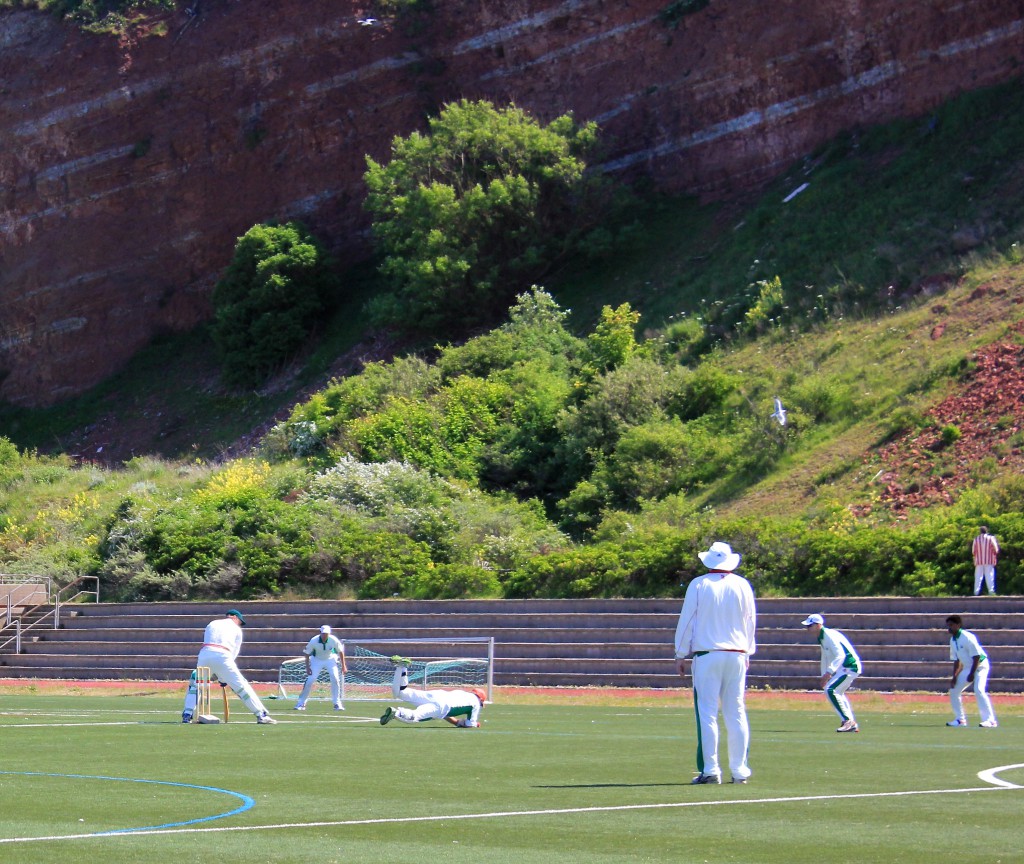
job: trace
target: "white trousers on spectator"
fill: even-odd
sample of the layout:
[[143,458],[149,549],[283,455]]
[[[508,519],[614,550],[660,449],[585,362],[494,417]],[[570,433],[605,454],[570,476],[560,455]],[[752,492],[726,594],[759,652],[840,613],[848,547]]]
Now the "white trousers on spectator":
[[238,668],[235,662],[226,651],[211,647],[203,647],[199,653],[196,666],[205,666],[210,668],[213,675],[221,682],[227,684],[253,714],[258,717],[262,714],[267,713],[263,704],[249,683],[244,677]]
[[310,664],[311,672],[307,677],[297,703],[297,707],[304,706],[316,681],[323,670],[327,670],[330,682],[332,701],[335,706],[341,706],[340,671],[340,666],[337,658],[333,656],[329,658],[310,658]]
[[721,776],[718,754],[719,733],[718,714],[720,708],[726,728],[730,770],[733,778],[745,779],[751,776],[748,760],[750,733],[745,707],[745,686],[747,658],[742,652],[712,651],[692,658],[692,673],[698,734],[697,767],[700,774]]
[[974,595],[980,595],[982,584],[985,583],[989,594],[995,594],[995,581],[996,569],[995,565],[977,565],[975,568],[975,576]]
[[[987,684],[990,668],[990,663],[986,660],[979,665],[974,678],[973,687],[981,722],[996,721],[994,710],[990,699],[987,693]],[[960,719],[965,718],[962,696],[963,691],[970,685],[967,679],[969,668],[962,668],[956,679],[954,686],[949,691],[950,702],[955,718]]]

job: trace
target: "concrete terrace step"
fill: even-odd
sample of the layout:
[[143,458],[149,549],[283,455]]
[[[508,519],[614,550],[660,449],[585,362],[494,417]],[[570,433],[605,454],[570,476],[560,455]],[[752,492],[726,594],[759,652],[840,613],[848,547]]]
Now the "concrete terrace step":
[[[506,614],[522,611],[537,612],[657,612],[678,614],[682,601],[682,588],[678,598],[634,599],[418,600],[390,599],[386,600],[216,601],[193,601],[83,604],[65,607],[83,615],[104,614],[152,614],[157,606],[161,615],[194,614],[211,618],[221,615],[229,608],[237,608],[248,617],[266,614],[297,614],[318,617],[324,614],[379,613],[493,612],[500,608]],[[1022,612],[1022,598],[1015,596],[931,598],[907,597],[868,597],[762,598],[758,600],[759,614],[781,613],[805,616],[812,611],[827,615],[849,612],[860,614],[878,613],[972,614],[1002,612]]]
[[[610,659],[623,659],[632,661],[672,659],[670,646],[663,640],[645,643],[611,642],[592,643],[576,642],[498,642],[497,662],[503,666],[506,661],[557,658],[603,661]],[[139,656],[139,645],[129,641],[109,641],[67,638],[70,634],[64,633],[63,638],[33,642],[31,654],[35,656],[65,656],[102,655],[124,658]],[[881,661],[902,663],[913,662],[929,663],[944,669],[950,664],[947,644],[886,644],[882,645],[858,645],[858,653],[867,665]],[[818,662],[819,652],[815,644],[770,644],[762,642],[754,659],[765,656],[786,662]],[[280,658],[299,656],[305,640],[293,642],[249,641],[241,660],[260,654]],[[146,650],[156,657],[193,657],[196,652],[192,641],[149,641]],[[1024,662],[1024,641],[1014,645],[985,648],[994,663]],[[374,645],[376,652],[390,657],[389,645]],[[408,646],[393,642],[394,650],[407,650]],[[466,655],[472,655],[472,646],[467,646]],[[482,644],[477,653],[484,656]]]
[[[494,637],[496,646],[495,683],[499,685],[621,686],[679,688],[671,646],[682,598],[650,600],[370,601],[263,601],[223,603],[87,604],[64,607],[61,630],[39,630],[24,642],[22,655],[0,654],[0,675],[11,677],[102,678],[146,680],[181,680],[193,666],[205,625],[231,608],[239,608],[248,620],[240,666],[252,681],[274,682],[282,659],[296,656],[321,623],[330,623],[340,637],[348,640]],[[751,659],[750,686],[805,690],[816,686],[819,652],[799,623],[811,611],[825,614],[828,625],[844,630],[858,648],[867,668],[859,689],[944,691],[950,667],[944,617],[952,612],[961,613],[989,651],[994,665],[990,686],[993,692],[1024,692],[1024,606],[1019,598],[855,598],[759,599],[758,653]],[[379,654],[407,653],[409,647],[384,643],[372,647]],[[476,645],[459,652],[477,657]]]
[[[606,641],[627,644],[671,645],[676,621],[669,627],[613,627],[614,618],[604,625],[581,628],[513,627],[461,627],[452,622],[451,626],[436,626],[439,622],[432,620],[420,626],[405,619],[389,627],[335,627],[336,636],[344,640],[383,639],[494,637],[499,643],[514,642],[544,644],[555,642],[576,642],[582,637],[589,642],[596,633],[600,633]],[[31,639],[34,643],[69,642],[102,637],[106,641],[131,643],[156,640],[198,646],[204,625],[196,627],[79,627],[77,621],[73,624],[66,621],[62,630],[45,629],[33,633]],[[930,627],[922,629],[863,629],[841,628],[860,651],[897,645],[916,644],[948,649],[948,634]],[[284,627],[245,628],[246,646],[268,643],[295,643],[297,652],[314,633],[315,628]],[[1024,629],[978,627],[972,628],[986,648],[1024,646]],[[802,627],[796,631],[758,627],[758,645],[804,645],[813,651],[816,647],[808,641]]]

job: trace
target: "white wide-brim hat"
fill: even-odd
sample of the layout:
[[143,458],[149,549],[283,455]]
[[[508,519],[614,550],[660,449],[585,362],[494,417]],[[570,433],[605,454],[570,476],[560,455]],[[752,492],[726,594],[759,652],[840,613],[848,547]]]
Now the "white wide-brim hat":
[[707,551],[698,553],[699,560],[710,570],[721,570],[732,571],[738,566],[741,560],[741,556],[733,551],[728,543],[718,541],[713,543]]

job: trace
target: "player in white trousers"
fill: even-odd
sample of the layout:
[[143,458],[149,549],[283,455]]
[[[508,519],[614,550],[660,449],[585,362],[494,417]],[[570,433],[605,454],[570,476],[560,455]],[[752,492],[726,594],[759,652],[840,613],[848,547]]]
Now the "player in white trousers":
[[408,686],[408,665],[410,661],[406,658],[395,657],[391,659],[396,663],[392,685],[393,696],[417,706],[411,710],[403,707],[395,708],[388,707],[380,719],[381,725],[386,725],[392,718],[407,723],[415,723],[435,719],[442,719],[460,728],[476,728],[480,726],[479,718],[482,707],[486,699],[486,693],[480,688],[419,690]]
[[750,733],[745,707],[745,681],[750,657],[755,651],[756,606],[752,589],[747,580],[733,572],[741,560],[727,543],[717,542],[698,556],[710,572],[693,580],[687,588],[675,635],[675,653],[679,675],[685,676],[685,659],[691,658],[694,698],[697,723],[697,774],[692,784],[722,783],[718,754],[719,731],[718,714],[721,709],[728,737],[729,764],[733,783],[746,783],[752,773],[748,763]]
[[953,662],[953,672],[950,685],[949,696],[954,716],[946,725],[964,727],[968,725],[962,701],[962,693],[972,683],[981,721],[979,725],[986,728],[996,728],[998,724],[992,704],[987,692],[987,683],[990,671],[990,662],[978,640],[973,633],[962,628],[962,618],[958,615],[952,615],[946,618],[947,629],[950,634],[950,655]]
[[322,625],[318,635],[309,640],[303,651],[306,659],[307,676],[303,688],[295,706],[295,710],[304,710],[311,691],[321,672],[326,669],[329,677],[333,705],[335,710],[343,710],[341,696],[340,673],[347,672],[344,647],[340,640],[333,635],[329,625]]
[[241,613],[233,609],[227,612],[225,617],[210,622],[205,629],[204,642],[197,659],[197,666],[209,667],[213,675],[222,683],[230,687],[248,709],[255,715],[257,724],[275,724],[277,721],[270,717],[263,704],[236,664],[236,659],[240,651],[243,640],[242,629],[246,622]]
[[821,675],[819,683],[840,719],[840,727],[835,731],[843,733],[860,731],[846,692],[862,671],[862,664],[852,644],[840,631],[824,627],[824,617],[813,613],[801,622],[818,642],[821,649]]
[[186,692],[182,715],[182,723],[191,723],[196,710],[198,699],[198,689],[196,679],[196,670],[192,670]]

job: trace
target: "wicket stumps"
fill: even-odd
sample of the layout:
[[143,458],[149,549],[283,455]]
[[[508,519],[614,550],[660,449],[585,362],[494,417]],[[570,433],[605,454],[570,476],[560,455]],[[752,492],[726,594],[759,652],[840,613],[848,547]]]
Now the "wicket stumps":
[[196,668],[196,679],[197,701],[194,717],[194,722],[201,723],[219,723],[220,721],[212,712],[212,702],[211,698],[212,686],[212,672],[210,667],[200,666]]

